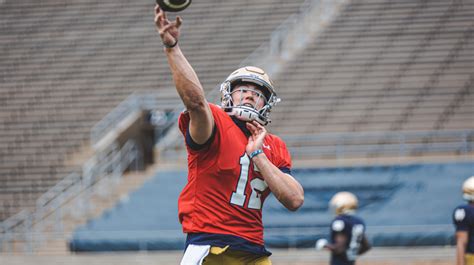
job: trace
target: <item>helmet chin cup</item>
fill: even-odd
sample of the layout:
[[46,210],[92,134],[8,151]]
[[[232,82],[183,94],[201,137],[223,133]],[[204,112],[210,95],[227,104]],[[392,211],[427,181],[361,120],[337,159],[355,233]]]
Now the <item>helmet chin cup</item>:
[[234,116],[240,120],[248,122],[255,121],[264,126],[268,124],[269,120],[264,120],[258,112],[258,111],[253,108],[246,106],[241,106],[236,106],[230,107],[231,109],[229,115]]

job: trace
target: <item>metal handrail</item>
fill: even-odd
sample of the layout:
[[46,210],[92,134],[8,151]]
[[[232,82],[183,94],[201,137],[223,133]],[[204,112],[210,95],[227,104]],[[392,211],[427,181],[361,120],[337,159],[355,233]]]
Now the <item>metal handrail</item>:
[[[135,92],[130,95],[102,119],[92,127],[90,137],[92,145],[96,144],[98,142],[106,135],[116,127],[120,122],[130,115],[137,111],[144,110],[149,110],[162,109],[163,102],[160,102],[159,92],[151,93],[145,93]],[[177,104],[172,106],[172,112],[178,113],[182,111],[183,105],[181,101]]]
[[422,131],[381,131],[359,132],[328,133],[303,134],[299,135],[287,135],[283,137],[285,142],[306,141],[325,141],[333,139],[360,139],[364,138],[369,139],[374,139],[374,137],[401,138],[422,138],[426,137],[447,136],[457,136],[470,137],[474,136],[474,130],[424,130]]
[[409,154],[409,152],[450,152],[467,153],[473,151],[474,141],[474,130],[447,130],[445,131],[423,131],[373,132],[337,133],[315,134],[287,135],[282,137],[294,155],[309,155],[315,157],[326,155],[334,155],[337,157],[343,157],[347,155],[362,154],[373,152],[380,154],[396,154],[403,157]]
[[[0,235],[0,251],[12,249],[9,243],[15,240],[21,240],[25,241],[24,251],[31,252],[42,244],[47,238],[45,231],[50,227],[54,235],[63,234],[62,217],[68,212],[61,209],[67,202],[83,193],[81,205],[90,205],[91,198],[94,193],[94,185],[100,179],[111,179],[116,183],[120,179],[124,172],[133,162],[139,160],[139,155],[135,141],[129,140],[120,149],[111,147],[112,150],[104,155],[98,154],[87,161],[83,167],[83,173],[73,172],[55,185],[39,198],[36,200],[36,209],[32,211],[23,210],[19,213],[7,219],[0,224],[2,231]],[[76,212],[82,211],[81,215],[90,210],[90,207],[79,207],[68,210]]]
[[93,144],[97,143],[101,138],[117,124],[117,121],[120,121],[126,118],[127,116],[140,108],[136,94],[132,94],[123,101],[102,119],[92,127],[90,137],[92,145]]
[[[450,131],[424,131],[374,132],[326,133],[320,134],[281,135],[292,155],[294,161],[308,157],[314,158],[327,157],[341,158],[350,157],[359,157],[361,158],[376,154],[378,156],[396,156],[401,158],[409,156],[416,153],[427,154],[431,153],[460,154],[468,154],[474,150],[474,130],[452,130]],[[172,160],[180,158],[185,159],[185,148],[177,150],[163,145],[159,145],[160,151],[166,155],[161,158]],[[170,133],[173,137],[168,146],[172,146],[182,140],[176,128],[176,132]]]
[[251,65],[261,65],[273,79],[278,75],[281,69],[282,62],[288,61],[313,40],[337,15],[342,6],[350,1],[347,0],[306,0],[300,7],[299,12],[290,16],[277,27],[271,34],[269,42],[263,43],[250,54],[245,59],[241,61],[240,66]]

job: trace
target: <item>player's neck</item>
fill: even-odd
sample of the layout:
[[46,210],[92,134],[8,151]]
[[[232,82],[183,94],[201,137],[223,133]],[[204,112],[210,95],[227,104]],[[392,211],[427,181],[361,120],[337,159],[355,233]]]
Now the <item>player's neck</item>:
[[251,135],[250,131],[248,130],[246,126],[246,122],[241,120],[240,120],[234,116],[230,116],[231,118],[234,122],[241,130],[247,137]]

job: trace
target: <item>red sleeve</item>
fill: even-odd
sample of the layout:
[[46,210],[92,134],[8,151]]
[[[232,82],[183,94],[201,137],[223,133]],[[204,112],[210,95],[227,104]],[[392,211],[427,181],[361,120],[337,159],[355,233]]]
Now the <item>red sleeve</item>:
[[178,121],[179,128],[185,139],[185,144],[187,149],[189,153],[201,153],[213,148],[217,145],[218,140],[215,139],[220,137],[218,135],[222,134],[221,129],[225,127],[224,124],[223,117],[228,118],[226,113],[222,111],[222,109],[218,106],[213,104],[209,104],[210,109],[214,118],[214,125],[215,127],[213,132],[212,139],[209,139],[209,142],[205,144],[206,146],[201,149],[192,148],[188,145],[190,144],[187,140],[187,135],[189,131],[189,127],[190,119],[189,112],[186,111],[180,114]]
[[190,120],[189,113],[186,111],[185,111],[181,113],[178,119],[178,123],[179,127],[180,130],[184,137],[186,135],[189,125]]
[[275,155],[272,160],[273,164],[280,169],[286,169],[290,172],[292,165],[291,156],[284,141],[282,139],[275,135],[271,135],[271,137],[273,141],[273,147],[275,154]]

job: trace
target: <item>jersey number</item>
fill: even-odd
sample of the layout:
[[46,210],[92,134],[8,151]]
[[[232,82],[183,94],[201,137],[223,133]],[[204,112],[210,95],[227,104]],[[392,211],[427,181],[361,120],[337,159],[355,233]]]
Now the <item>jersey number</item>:
[[[240,161],[241,169],[239,179],[235,190],[232,194],[230,202],[235,205],[243,207],[247,196],[245,194],[245,189],[247,185],[250,166],[250,159],[245,152],[244,155],[240,157]],[[262,209],[262,199],[260,195],[268,186],[264,181],[258,178],[256,178],[249,182],[252,190],[248,203],[248,208],[255,209]]]
[[353,226],[352,231],[352,235],[348,250],[346,252],[348,260],[353,261],[355,260],[358,254],[360,247],[364,230],[364,226],[360,224],[358,224]]

